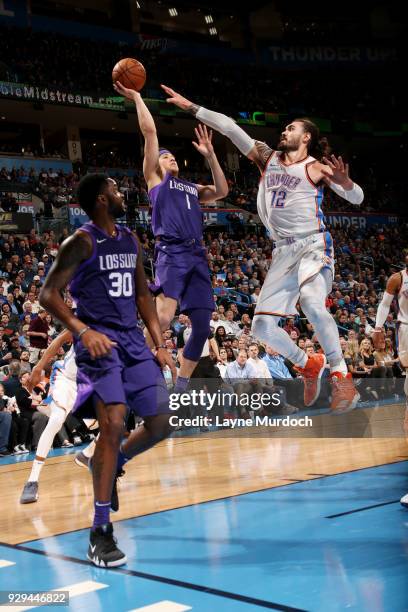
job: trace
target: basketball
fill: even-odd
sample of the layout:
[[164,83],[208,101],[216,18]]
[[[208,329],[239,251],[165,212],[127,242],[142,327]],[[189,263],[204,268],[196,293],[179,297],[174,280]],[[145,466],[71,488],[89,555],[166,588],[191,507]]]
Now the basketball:
[[143,88],[146,81],[146,72],[144,66],[137,60],[133,58],[125,58],[117,62],[112,71],[112,78],[113,82],[119,81],[124,87],[139,91]]

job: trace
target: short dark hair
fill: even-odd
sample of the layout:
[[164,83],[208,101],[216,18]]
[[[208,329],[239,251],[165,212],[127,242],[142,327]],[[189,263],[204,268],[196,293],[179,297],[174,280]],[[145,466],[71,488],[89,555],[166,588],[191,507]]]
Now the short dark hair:
[[96,203],[97,197],[101,194],[103,187],[107,186],[108,176],[103,173],[91,173],[93,174],[88,174],[83,177],[80,182],[77,191],[77,195],[79,204],[84,211],[89,215],[93,212]]

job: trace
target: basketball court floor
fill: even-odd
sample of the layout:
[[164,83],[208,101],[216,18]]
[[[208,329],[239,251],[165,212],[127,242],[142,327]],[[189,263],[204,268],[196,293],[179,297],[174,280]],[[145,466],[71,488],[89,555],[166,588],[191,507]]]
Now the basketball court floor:
[[[401,433],[404,406],[395,404],[382,411],[356,410],[351,418],[364,423],[365,433],[353,438],[342,437],[342,417],[319,415],[322,437],[296,436],[279,431],[210,432],[194,437],[173,437],[126,465],[126,474],[119,484],[120,510],[114,517],[117,540],[129,559],[126,566],[108,570],[97,568],[86,560],[89,529],[92,519],[92,484],[89,472],[74,465],[72,449],[52,452],[41,474],[39,502],[23,506],[18,501],[34,456],[18,456],[0,460],[1,509],[0,514],[0,589],[10,591],[69,591],[71,610],[103,610],[151,612],[278,610],[292,612],[297,610],[335,612],[344,610],[400,612],[408,611],[408,511],[400,506],[399,499],[408,489],[408,445]],[[29,603],[0,608],[14,612],[35,607]]]

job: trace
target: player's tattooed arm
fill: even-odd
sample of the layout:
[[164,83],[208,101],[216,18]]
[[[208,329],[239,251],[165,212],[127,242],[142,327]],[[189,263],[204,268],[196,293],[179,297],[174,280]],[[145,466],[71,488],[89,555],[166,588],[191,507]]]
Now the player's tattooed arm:
[[248,154],[248,158],[255,162],[261,172],[264,170],[269,159],[273,152],[272,148],[264,142],[259,141],[255,141],[255,145]]
[[73,314],[71,309],[66,305],[62,297],[62,292],[71,280],[81,263],[90,257],[92,253],[92,241],[90,237],[87,233],[78,230],[74,235],[70,237],[61,245],[56,259],[47,276],[40,293],[40,304],[48,311],[59,320],[73,333],[77,333],[85,326]]
[[62,291],[72,279],[80,265],[91,256],[93,248],[91,237],[85,232],[79,230],[62,244],[55,261],[47,276],[46,280],[40,293],[40,304],[49,312],[58,319],[75,335],[81,334],[81,342],[94,360],[109,353],[115,344],[105,335],[92,329],[74,315],[72,311],[65,303],[62,297]]

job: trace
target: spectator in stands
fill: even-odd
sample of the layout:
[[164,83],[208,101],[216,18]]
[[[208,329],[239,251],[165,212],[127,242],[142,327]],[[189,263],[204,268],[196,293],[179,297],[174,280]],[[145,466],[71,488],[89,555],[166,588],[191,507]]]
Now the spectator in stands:
[[12,418],[11,413],[8,408],[10,398],[5,395],[4,385],[0,384],[0,457],[4,457],[10,455],[11,453],[8,449]]
[[[38,411],[37,406],[41,403],[42,398],[34,392],[30,392],[27,385],[28,385],[30,374],[27,372],[20,374],[20,383],[15,395],[21,418],[29,422],[29,428],[27,434],[32,430],[32,438],[31,445],[34,450],[37,446],[38,442],[42,432],[45,428],[48,421],[48,417]],[[14,449],[17,454],[19,450],[23,453],[27,452],[28,434],[26,439]]]
[[44,309],[40,308],[38,315],[31,321],[28,333],[30,340],[30,345],[29,349],[30,353],[30,363],[34,365],[39,360],[39,352],[47,348],[48,344],[48,335],[49,327],[46,320],[47,314]]
[[300,332],[297,326],[295,326],[295,322],[294,317],[289,317],[286,319],[286,323],[283,328],[290,336],[292,332],[296,333],[297,338],[299,338],[300,334]]

